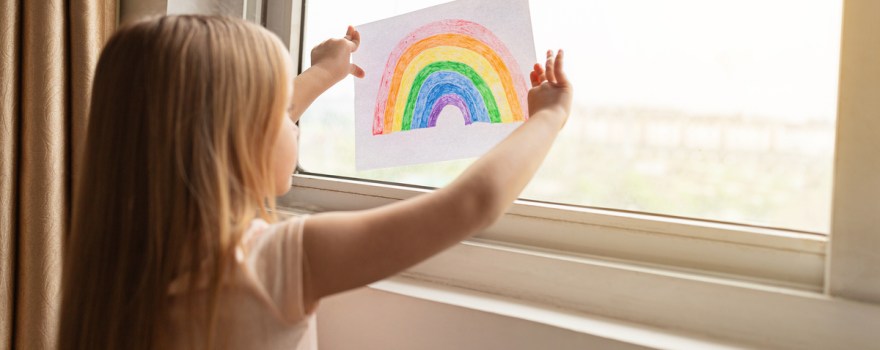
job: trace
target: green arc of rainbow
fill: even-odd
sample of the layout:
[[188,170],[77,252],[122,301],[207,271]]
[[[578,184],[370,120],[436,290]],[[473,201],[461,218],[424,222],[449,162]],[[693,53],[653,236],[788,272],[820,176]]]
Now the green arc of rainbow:
[[472,68],[466,64],[460,62],[444,61],[439,61],[430,64],[418,72],[408,94],[403,116],[401,130],[410,130],[419,95],[424,83],[432,74],[442,71],[454,72],[460,74],[470,80],[481,96],[491,122],[498,123],[502,122],[496,101],[491,90],[483,78]]

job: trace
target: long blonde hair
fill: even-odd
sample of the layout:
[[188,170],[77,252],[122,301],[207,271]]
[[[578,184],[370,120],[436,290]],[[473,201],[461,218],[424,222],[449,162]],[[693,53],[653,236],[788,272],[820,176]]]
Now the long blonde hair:
[[143,349],[155,347],[163,317],[167,316],[169,283],[179,276],[188,275],[191,282],[207,279],[211,297],[208,319],[213,319],[219,286],[242,232],[253,218],[275,219],[270,214],[274,205],[271,154],[287,105],[290,72],[285,59],[286,51],[276,36],[258,26],[236,19],[201,16],[170,16],[143,21],[119,29],[104,48],[95,73],[87,140],[82,169],[76,180],[71,231],[66,242],[59,348],[69,349]]

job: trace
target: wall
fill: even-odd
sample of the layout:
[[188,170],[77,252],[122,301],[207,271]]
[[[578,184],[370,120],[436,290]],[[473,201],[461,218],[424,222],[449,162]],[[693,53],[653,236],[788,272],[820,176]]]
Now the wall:
[[318,318],[319,345],[322,350],[347,349],[377,350],[412,349],[430,350],[467,349],[504,350],[523,349],[647,349],[643,347],[524,320],[369,288],[363,288],[326,299],[321,303]]

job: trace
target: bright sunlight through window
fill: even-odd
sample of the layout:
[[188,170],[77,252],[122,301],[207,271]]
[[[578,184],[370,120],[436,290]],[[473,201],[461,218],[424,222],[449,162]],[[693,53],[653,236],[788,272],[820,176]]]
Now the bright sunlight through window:
[[[530,2],[538,61],[546,49],[565,48],[568,72],[575,87],[574,111],[544,165],[521,197],[525,199],[827,233],[829,228],[842,0],[587,0],[583,1],[543,0]],[[301,120],[301,166],[308,172],[436,187],[447,184],[474,160],[466,160],[357,172],[354,160],[354,87],[350,77],[323,95]],[[306,2],[303,66],[308,67],[310,48],[327,38],[343,36],[347,24],[358,25],[440,3],[428,0],[380,0],[362,1],[326,0]]]

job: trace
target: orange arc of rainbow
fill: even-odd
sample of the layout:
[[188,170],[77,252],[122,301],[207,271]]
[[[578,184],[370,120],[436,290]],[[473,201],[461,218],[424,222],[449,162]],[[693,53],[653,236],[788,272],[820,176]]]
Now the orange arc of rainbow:
[[423,51],[438,46],[456,46],[471,50],[486,58],[501,78],[506,98],[511,104],[510,108],[513,113],[512,120],[517,121],[524,120],[519,100],[508,68],[499,55],[491,48],[481,41],[469,36],[461,34],[438,34],[421,40],[410,46],[400,57],[395,67],[386,105],[383,129],[385,134],[391,133],[395,124],[399,124],[403,121],[395,120],[402,118],[402,113],[393,113],[404,72],[414,58]]

